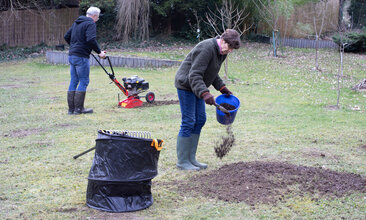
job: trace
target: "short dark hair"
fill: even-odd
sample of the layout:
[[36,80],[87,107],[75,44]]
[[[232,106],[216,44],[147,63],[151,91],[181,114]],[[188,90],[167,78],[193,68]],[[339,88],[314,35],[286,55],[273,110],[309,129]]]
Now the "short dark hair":
[[226,29],[224,33],[222,33],[221,38],[222,39],[228,44],[230,48],[237,49],[239,49],[241,45],[240,36],[240,35],[236,30],[232,29]]

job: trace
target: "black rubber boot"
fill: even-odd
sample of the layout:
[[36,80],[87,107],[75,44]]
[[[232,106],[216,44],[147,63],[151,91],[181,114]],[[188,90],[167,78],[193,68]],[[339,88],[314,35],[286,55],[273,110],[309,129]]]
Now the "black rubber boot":
[[75,94],[74,99],[75,107],[74,114],[84,114],[93,113],[93,109],[88,109],[84,108],[84,104],[86,92],[76,91]]
[[68,91],[67,94],[67,100],[69,109],[68,110],[68,114],[70,115],[74,113],[75,108],[74,101],[75,91]]

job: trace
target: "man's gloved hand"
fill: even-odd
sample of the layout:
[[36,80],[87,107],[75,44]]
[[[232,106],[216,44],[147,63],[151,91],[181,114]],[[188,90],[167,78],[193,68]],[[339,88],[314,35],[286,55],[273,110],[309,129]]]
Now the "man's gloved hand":
[[206,92],[201,95],[204,100],[206,104],[210,105],[214,105],[215,102],[214,97],[211,93],[207,92]]
[[106,51],[101,51],[101,53],[97,55],[101,58],[104,59],[106,58]]
[[224,94],[228,95],[232,95],[232,92],[225,86],[223,86],[220,90],[221,93]]

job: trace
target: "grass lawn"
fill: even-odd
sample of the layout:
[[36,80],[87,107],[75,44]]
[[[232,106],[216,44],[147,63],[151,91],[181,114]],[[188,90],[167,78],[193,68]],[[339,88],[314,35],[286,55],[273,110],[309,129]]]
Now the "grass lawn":
[[[359,191],[352,191],[342,197],[305,194],[300,196],[295,189],[284,201],[275,204],[258,203],[253,206],[243,202],[227,202],[197,194],[180,194],[177,187],[171,186],[175,182],[189,184],[190,177],[213,171],[225,165],[243,161],[284,162],[301,166],[318,167],[344,173],[354,173],[366,178],[366,92],[352,91],[352,87],[366,77],[366,55],[344,54],[344,75],[341,84],[340,110],[326,108],[337,103],[337,77],[339,66],[339,54],[332,50],[320,50],[320,72],[313,70],[315,51],[308,49],[286,48],[282,58],[269,57],[270,45],[249,43],[229,56],[229,73],[228,88],[240,99],[241,104],[232,127],[237,143],[222,161],[215,156],[214,147],[220,136],[225,134],[226,127],[216,122],[215,107],[206,106],[208,120],[202,132],[197,154],[198,160],[209,164],[209,169],[197,172],[184,172],[176,169],[176,138],[180,123],[180,113],[178,104],[142,108],[124,109],[117,107],[117,95],[119,91],[100,67],[92,67],[85,105],[94,109],[94,114],[74,116],[67,115],[66,93],[69,81],[69,67],[65,65],[51,65],[46,63],[44,58],[34,58],[21,61],[0,63],[0,169],[0,219],[283,219],[364,219],[366,211],[366,194]],[[107,213],[88,208],[85,204],[87,178],[93,159],[93,151],[75,160],[73,156],[94,146],[98,129],[142,131],[150,131],[154,138],[164,139],[164,147],[160,154],[158,176],[152,180],[153,205],[147,209],[131,213]],[[157,100],[177,100],[174,78],[177,67],[158,69],[131,69],[114,67],[118,80],[135,74],[150,82],[150,91],[154,92]],[[161,58],[183,59],[180,51],[187,49],[171,49],[144,53]],[[211,88],[211,92],[216,96],[220,93]],[[222,67],[221,76],[225,75]]]

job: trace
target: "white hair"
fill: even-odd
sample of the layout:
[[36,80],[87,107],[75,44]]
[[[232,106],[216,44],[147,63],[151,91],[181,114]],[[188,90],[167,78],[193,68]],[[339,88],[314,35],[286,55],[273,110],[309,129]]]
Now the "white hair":
[[86,15],[90,15],[91,16],[95,15],[99,16],[99,15],[101,11],[99,8],[95,7],[91,6],[93,7],[91,7],[87,10]]

